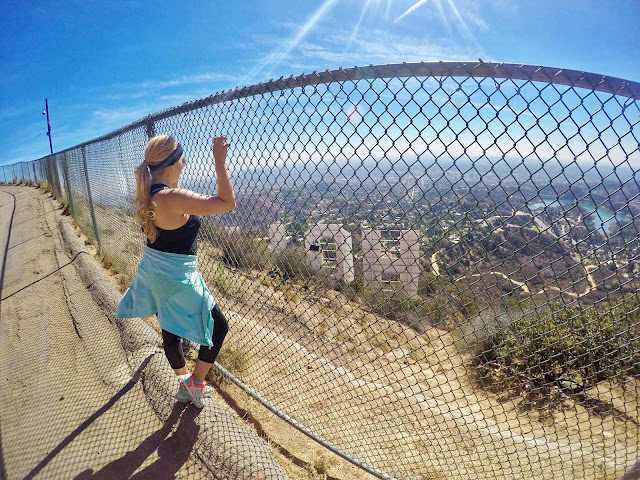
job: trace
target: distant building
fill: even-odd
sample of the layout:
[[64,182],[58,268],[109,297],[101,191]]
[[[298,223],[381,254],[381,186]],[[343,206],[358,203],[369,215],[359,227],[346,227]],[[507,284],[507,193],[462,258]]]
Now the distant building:
[[269,245],[269,249],[271,253],[279,253],[285,250],[288,242],[288,238],[286,235],[286,230],[284,225],[280,222],[270,224],[268,231]]
[[341,280],[348,283],[354,280],[352,243],[351,234],[342,228],[342,224],[325,224],[319,223],[312,228],[305,236],[305,245],[307,253],[307,257],[312,265],[317,269],[321,269],[331,278],[335,280]]
[[368,229],[362,228],[363,271],[365,284],[370,285],[378,282],[391,284],[396,283],[403,285],[407,294],[412,297],[417,294],[420,269],[419,261],[420,255],[420,246],[418,234],[413,230],[403,230],[388,228]]

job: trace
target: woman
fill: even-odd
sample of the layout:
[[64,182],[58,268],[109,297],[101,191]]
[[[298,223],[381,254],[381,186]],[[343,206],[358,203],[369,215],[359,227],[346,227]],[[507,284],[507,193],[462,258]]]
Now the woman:
[[[118,306],[117,318],[147,317],[156,314],[161,327],[165,354],[180,381],[177,397],[179,401],[191,401],[199,408],[203,408],[205,398],[211,396],[211,387],[207,386],[205,377],[215,360],[228,330],[227,322],[197,269],[197,237],[201,222],[199,215],[209,215],[227,212],[235,208],[235,195],[225,163],[229,145],[225,135],[214,137],[213,153],[218,184],[218,196],[202,195],[179,187],[179,178],[185,162],[181,145],[173,137],[162,135],[149,139],[145,151],[145,159],[135,170],[137,186],[136,191],[137,219],[140,223],[147,240],[137,274]],[[181,344],[181,337],[201,345],[193,373],[188,372]]]

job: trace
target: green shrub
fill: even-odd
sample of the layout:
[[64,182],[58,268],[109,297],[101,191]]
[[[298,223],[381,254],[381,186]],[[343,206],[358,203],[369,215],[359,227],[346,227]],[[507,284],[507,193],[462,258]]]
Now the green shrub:
[[216,237],[216,244],[222,251],[222,261],[227,265],[235,268],[239,268],[252,269],[250,268],[260,269],[264,268],[268,259],[267,251],[265,246],[255,241],[250,237],[238,232],[231,232],[221,231]]
[[295,290],[289,288],[285,288],[281,291],[283,291],[284,296],[288,302],[295,303],[299,303],[299,298]]
[[[235,349],[232,345],[225,344],[221,349],[216,361],[234,376],[239,377],[246,372],[249,366],[249,356],[245,351]],[[213,368],[208,373],[206,378],[210,383],[219,385],[230,383],[217,369]]]
[[445,308],[439,304],[437,300],[433,300],[429,301],[423,302],[418,311],[418,315],[420,320],[424,323],[431,326],[438,326],[442,323],[446,316],[445,312]]
[[317,271],[313,267],[309,261],[304,250],[298,247],[289,247],[280,253],[272,254],[271,258],[273,266],[277,273],[283,280],[296,279],[308,281],[316,275]]
[[237,278],[226,270],[222,264],[217,264],[212,271],[208,272],[205,279],[207,282],[211,282],[220,292],[227,296],[243,301],[246,296],[246,281],[242,278]]
[[391,284],[371,284],[368,288],[364,288],[362,293],[364,305],[372,311],[392,320],[404,320],[410,322],[409,314],[412,313],[423,304],[422,298],[418,296],[409,298],[403,286]]
[[439,283],[438,276],[433,273],[423,271],[420,276],[419,280],[418,289],[419,293],[423,296],[432,295],[436,293],[439,288]]
[[364,289],[364,278],[360,276],[358,276],[351,282],[346,287],[357,293],[358,292],[362,292]]
[[638,301],[634,299],[614,307],[601,304],[598,308],[568,307],[558,304],[553,305],[551,310],[540,316],[524,317],[492,333],[475,349],[474,362],[481,380],[494,390],[522,396],[537,403],[545,403],[554,390],[567,394],[576,394],[592,388],[602,381],[616,381],[624,387],[625,376],[639,375],[638,366],[640,362],[640,315],[638,309]]

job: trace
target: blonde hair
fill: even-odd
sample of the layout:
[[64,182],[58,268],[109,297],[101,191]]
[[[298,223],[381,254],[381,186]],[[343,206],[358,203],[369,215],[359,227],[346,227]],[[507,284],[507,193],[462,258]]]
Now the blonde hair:
[[145,160],[135,169],[136,185],[136,192],[135,196],[136,210],[136,219],[141,225],[145,236],[153,243],[157,238],[157,228],[153,222],[155,218],[155,212],[152,210],[155,204],[151,199],[150,189],[152,182],[151,172],[148,167],[150,165],[156,165],[168,157],[177,147],[178,143],[176,139],[167,135],[159,135],[148,140],[145,150]]

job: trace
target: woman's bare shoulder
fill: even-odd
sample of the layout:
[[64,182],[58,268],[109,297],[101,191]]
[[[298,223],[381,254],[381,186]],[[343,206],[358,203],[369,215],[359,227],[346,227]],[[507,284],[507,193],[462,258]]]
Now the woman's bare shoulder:
[[170,210],[176,213],[185,214],[208,215],[226,212],[230,210],[226,202],[223,202],[217,197],[202,194],[183,188],[170,188],[157,193],[153,200],[159,197],[156,202],[161,208]]
[[160,197],[164,200],[177,200],[186,199],[207,200],[210,196],[201,194],[184,188],[169,188],[161,191],[156,194],[156,197]]

